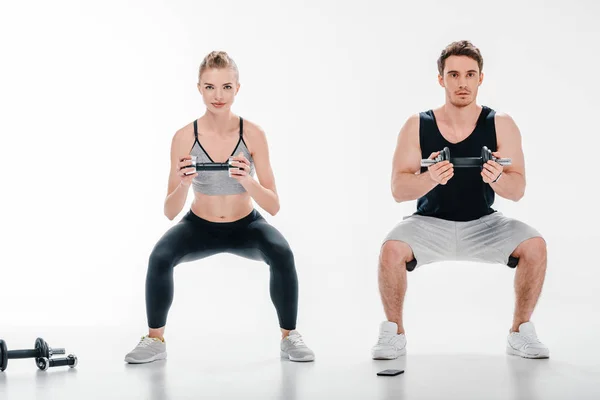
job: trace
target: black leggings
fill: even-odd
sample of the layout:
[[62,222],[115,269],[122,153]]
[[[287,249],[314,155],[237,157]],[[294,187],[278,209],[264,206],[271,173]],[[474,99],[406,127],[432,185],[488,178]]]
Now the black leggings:
[[278,315],[280,327],[287,330],[296,329],[298,298],[298,285],[293,254],[288,243],[279,231],[271,225],[254,209],[248,216],[233,222],[217,223],[208,221],[197,216],[190,210],[180,222],[167,231],[155,246],[150,256],[146,280],[146,308],[149,327],[155,329],[166,325],[167,315],[173,300],[174,288],[173,276],[174,268],[178,264],[197,260],[220,253],[230,253],[249,259],[265,261],[270,267],[270,294]]

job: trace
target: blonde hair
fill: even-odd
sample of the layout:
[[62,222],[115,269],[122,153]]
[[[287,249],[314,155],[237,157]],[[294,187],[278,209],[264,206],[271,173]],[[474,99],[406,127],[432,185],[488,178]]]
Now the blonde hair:
[[238,68],[236,64],[232,58],[224,51],[213,51],[205,57],[201,63],[199,68],[198,81],[199,83],[203,73],[208,69],[214,68],[219,69],[223,69],[228,68],[234,71],[236,75],[236,78],[239,82],[239,73]]

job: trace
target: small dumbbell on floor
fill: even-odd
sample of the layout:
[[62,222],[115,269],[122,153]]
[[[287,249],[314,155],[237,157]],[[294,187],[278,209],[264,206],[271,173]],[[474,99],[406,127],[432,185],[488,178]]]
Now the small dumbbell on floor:
[[452,163],[454,168],[458,168],[477,167],[482,168],[485,163],[490,160],[494,161],[503,166],[507,166],[512,164],[512,160],[509,158],[498,158],[492,155],[492,152],[484,145],[481,152],[481,157],[461,157],[451,158],[449,147],[445,147],[435,159],[421,159],[421,167],[428,167],[442,161],[448,160]]
[[40,358],[36,359],[36,363],[39,369],[45,372],[49,368],[63,366],[68,366],[71,368],[76,368],[78,361],[77,357],[73,354],[69,354],[67,357],[59,358],[53,358],[49,359],[45,357]]
[[0,340],[0,371],[4,371],[7,367],[9,359],[16,359],[35,358],[37,363],[38,360],[42,358],[50,359],[54,355],[61,354],[65,354],[65,348],[52,348],[41,338],[37,338],[34,345],[35,349],[21,350],[7,350],[6,341]]

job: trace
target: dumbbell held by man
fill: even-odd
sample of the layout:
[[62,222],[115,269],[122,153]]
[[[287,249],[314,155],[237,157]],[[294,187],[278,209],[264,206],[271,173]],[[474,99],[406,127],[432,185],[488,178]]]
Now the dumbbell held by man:
[[453,166],[455,168],[460,168],[477,167],[482,168],[487,161],[491,160],[503,166],[511,165],[512,161],[510,158],[498,158],[492,155],[492,152],[485,146],[483,146],[480,157],[458,157],[452,158],[448,146],[439,152],[438,156],[432,159],[421,159],[421,167],[428,167],[442,161],[448,160]]

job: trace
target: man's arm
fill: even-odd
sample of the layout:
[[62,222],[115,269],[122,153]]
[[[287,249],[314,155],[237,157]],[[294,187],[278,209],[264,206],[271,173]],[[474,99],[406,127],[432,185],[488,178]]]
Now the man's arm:
[[[495,193],[504,198],[515,201],[520,200],[524,195],[526,184],[525,173],[524,156],[522,148],[521,134],[515,122],[509,115],[502,113],[497,113],[495,117],[496,132],[498,145],[497,152],[493,153],[496,157],[503,158],[511,158],[511,165],[503,167],[493,161],[489,162],[490,166],[485,169],[482,173],[483,181],[490,184]],[[500,170],[503,175],[494,183],[491,182],[498,176]]]
[[[420,175],[421,156],[421,152],[419,140],[419,115],[413,115],[404,124],[398,136],[397,143],[393,159],[391,187],[393,197],[396,202],[408,201],[418,199],[427,193],[439,184],[445,184],[453,175],[453,169],[451,164],[447,161],[440,162],[432,166],[424,173]],[[436,156],[437,152],[431,155]]]

